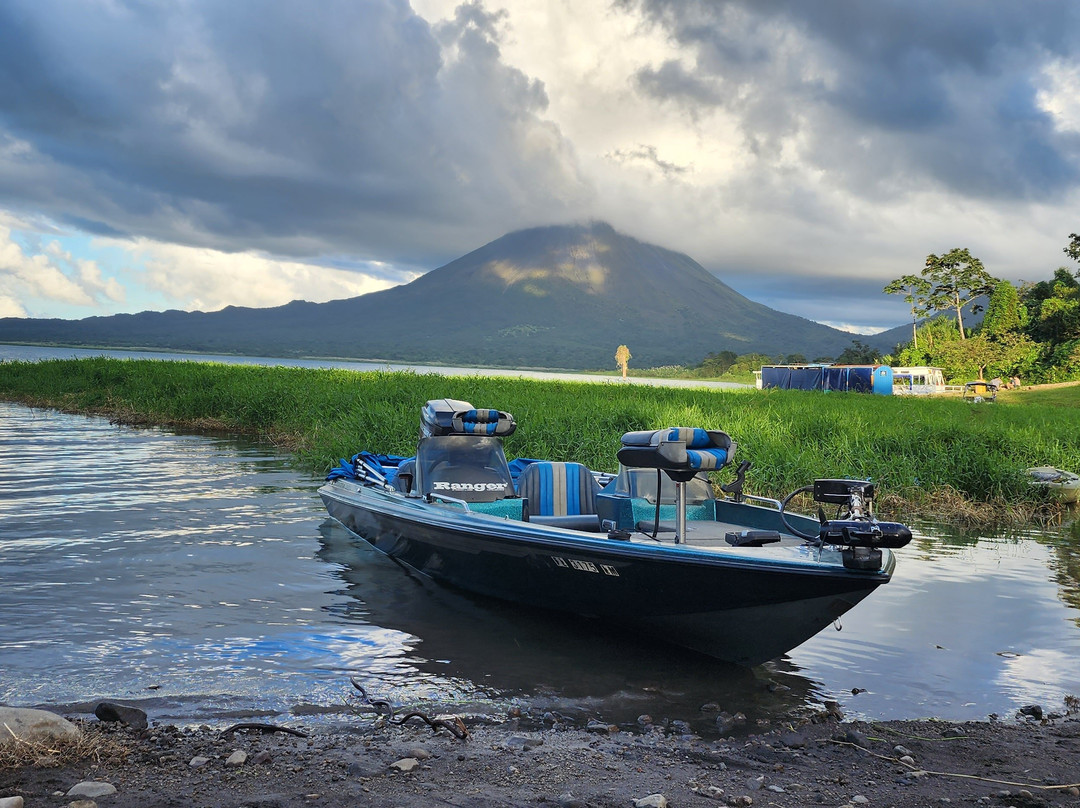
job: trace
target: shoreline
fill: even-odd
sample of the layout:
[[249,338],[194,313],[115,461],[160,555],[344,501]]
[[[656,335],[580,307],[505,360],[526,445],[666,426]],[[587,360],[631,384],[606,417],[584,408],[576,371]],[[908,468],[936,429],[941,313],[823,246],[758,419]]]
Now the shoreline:
[[517,714],[497,723],[470,723],[465,741],[440,728],[434,732],[418,720],[403,724],[361,718],[355,727],[317,730],[305,738],[275,733],[176,726],[158,722],[143,730],[95,721],[79,722],[85,733],[99,740],[99,757],[56,766],[28,764],[0,770],[0,798],[22,797],[26,806],[71,803],[67,791],[80,782],[107,783],[117,791],[101,798],[102,804],[119,808],[159,805],[259,806],[265,808],[360,805],[429,806],[558,806],[564,808],[639,806],[771,805],[785,808],[808,805],[922,806],[960,802],[999,806],[1077,805],[1080,799],[1080,716],[1075,714],[979,722],[916,721],[850,722],[829,711],[799,723],[781,723],[753,734],[706,740],[692,734],[679,722],[654,725],[643,715],[638,732],[627,732],[595,722],[583,729]]

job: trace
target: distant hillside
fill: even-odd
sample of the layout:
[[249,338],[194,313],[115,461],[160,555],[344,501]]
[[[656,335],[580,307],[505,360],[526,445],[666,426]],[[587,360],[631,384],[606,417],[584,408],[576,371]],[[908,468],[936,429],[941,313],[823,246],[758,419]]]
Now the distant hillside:
[[[319,304],[296,301],[281,307],[262,309],[231,307],[215,312],[152,312],[77,320],[0,319],[0,342],[31,342],[285,356],[325,356],[478,365],[580,369],[613,367],[616,347],[626,343],[632,353],[631,367],[697,363],[709,352],[722,351],[834,356],[850,345],[854,336],[753,302],[734,291],[686,255],[634,240],[601,223],[541,228],[512,232],[406,285],[358,297]],[[896,344],[880,335],[858,339],[888,351]]]
[[[879,333],[869,337],[855,337],[862,340],[864,344],[872,345],[877,348],[883,353],[894,353],[897,347],[906,345],[912,341],[913,337],[912,325],[908,323]],[[989,302],[988,296],[983,296],[974,299],[973,304],[981,307],[978,312],[965,307],[963,318],[965,331],[970,334],[970,330],[980,325],[985,315],[985,310]],[[920,328],[932,320],[943,318],[949,321],[955,328],[956,322],[956,316],[950,309],[934,314],[930,317],[917,320]]]
[[859,336],[854,337],[866,344],[872,345],[884,353],[893,353],[896,347],[911,342],[912,338],[912,325],[908,323],[876,334],[869,337]]

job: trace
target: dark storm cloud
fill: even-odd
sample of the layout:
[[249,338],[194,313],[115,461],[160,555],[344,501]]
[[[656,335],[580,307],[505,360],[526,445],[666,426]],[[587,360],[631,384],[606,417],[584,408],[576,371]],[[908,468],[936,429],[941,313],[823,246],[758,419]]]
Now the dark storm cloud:
[[0,206],[41,212],[91,232],[127,234],[227,250],[259,249],[304,256],[345,253],[416,264],[456,255],[533,217],[572,216],[591,192],[577,173],[573,152],[556,127],[542,119],[548,101],[542,85],[501,62],[498,44],[499,17],[476,4],[464,5],[452,20],[434,30],[402,0],[334,0],[312,4],[247,0],[147,3],[130,0],[74,4],[55,0],[10,0],[0,5]]
[[721,105],[724,100],[714,82],[706,80],[688,71],[676,60],[667,60],[658,68],[646,67],[639,70],[634,77],[638,87],[648,94],[660,98],[679,98],[707,105]]
[[917,186],[942,188],[968,196],[1005,199],[1054,199],[1077,185],[1080,148],[1075,135],[1056,131],[1052,119],[1036,102],[1046,64],[1072,54],[1080,25],[1080,7],[1062,0],[1041,3],[919,0],[804,2],[797,0],[639,0],[625,0],[622,7],[639,9],[697,57],[692,70],[667,64],[646,68],[638,72],[636,87],[653,96],[687,104],[723,106],[739,116],[750,150],[767,159],[779,156],[783,139],[799,136],[803,159],[829,172],[853,190],[866,195],[887,194]]
[[754,301],[768,300],[767,305],[775,309],[838,327],[849,326],[871,326],[876,330],[895,327],[908,321],[909,308],[900,297],[884,295],[882,291],[883,284],[880,280],[869,278],[855,278],[816,273],[813,277],[746,267],[719,274],[722,280],[743,295]]

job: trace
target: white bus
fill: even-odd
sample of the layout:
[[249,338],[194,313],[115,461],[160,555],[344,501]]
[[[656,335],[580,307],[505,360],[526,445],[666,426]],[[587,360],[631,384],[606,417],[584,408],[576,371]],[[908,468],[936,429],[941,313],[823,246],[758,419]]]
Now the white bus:
[[901,395],[931,395],[949,392],[944,380],[942,369],[935,367],[893,367],[893,393]]

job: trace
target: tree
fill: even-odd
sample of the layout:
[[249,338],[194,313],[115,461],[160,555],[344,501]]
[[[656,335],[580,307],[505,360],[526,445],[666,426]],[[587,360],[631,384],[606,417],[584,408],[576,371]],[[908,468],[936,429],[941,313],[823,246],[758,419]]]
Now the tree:
[[722,376],[731,368],[738,358],[734,351],[727,350],[716,352],[709,352],[699,366],[703,374],[713,376]]
[[[986,272],[981,261],[971,255],[968,249],[955,248],[941,257],[931,253],[927,258],[922,274],[933,285],[927,304],[928,308],[936,311],[955,310],[961,340],[966,339],[962,316],[962,309],[972,303],[975,299],[992,291],[998,280]],[[982,308],[976,304],[971,311],[976,312]]]
[[1073,233],[1070,236],[1070,244],[1062,249],[1065,253],[1075,260],[1080,261],[1080,235]]
[[852,345],[845,349],[836,359],[836,364],[849,364],[856,365],[875,364],[878,360],[880,355],[876,348],[866,345],[857,339],[852,341]]
[[931,283],[925,278],[910,274],[894,280],[884,287],[883,291],[887,294],[894,294],[905,293],[904,299],[910,306],[913,328],[913,336],[914,348],[918,350],[917,322],[920,317],[926,315],[927,305],[931,291]]
[[623,379],[627,377],[628,362],[632,357],[627,345],[619,345],[615,354],[615,359],[617,366],[621,371]]
[[992,339],[1000,339],[1006,335],[1020,332],[1027,322],[1027,311],[1021,303],[1016,289],[1009,281],[1000,281],[992,291],[980,332]]
[[897,346],[894,364],[901,366],[941,366],[939,355],[941,348],[951,342],[960,342],[951,318],[938,316],[924,320],[918,329],[919,346],[916,350],[912,341],[903,346]]
[[1018,373],[1026,373],[1038,351],[1037,346],[1024,336],[1013,334],[1001,340],[994,340],[981,333],[970,337],[965,341],[955,340],[942,346],[937,356],[937,364],[942,367],[947,378],[958,379],[976,377],[981,380],[989,376],[1009,377]]
[[1029,336],[1038,341],[1054,345],[1080,337],[1080,284],[1069,268],[1061,267],[1054,271],[1054,279],[1025,285],[1021,291],[1021,299],[1030,315],[1026,330]]

